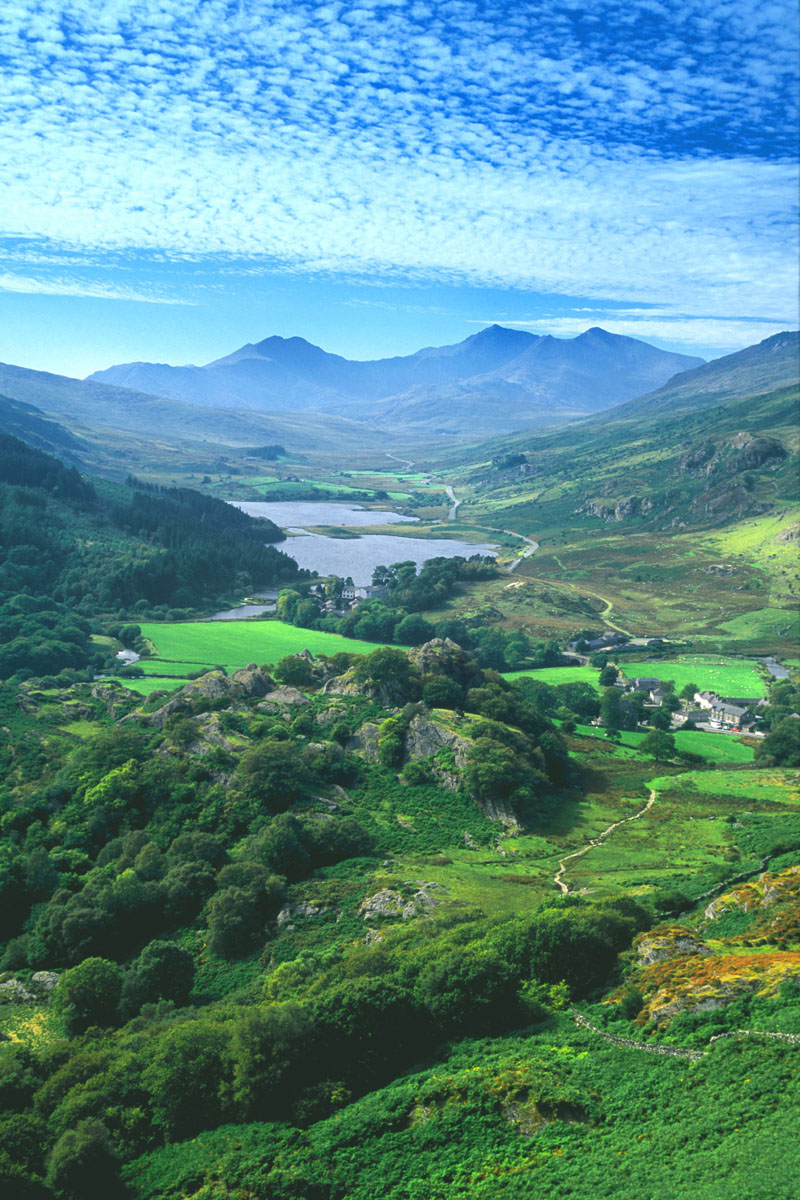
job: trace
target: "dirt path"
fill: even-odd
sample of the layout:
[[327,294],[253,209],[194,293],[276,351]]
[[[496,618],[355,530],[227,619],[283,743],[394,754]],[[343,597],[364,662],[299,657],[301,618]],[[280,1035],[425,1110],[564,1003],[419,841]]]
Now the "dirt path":
[[445,489],[448,497],[451,503],[451,507],[448,513],[448,520],[452,521],[456,520],[457,511],[462,502],[456,498],[453,488],[449,485],[445,485]]
[[554,878],[554,882],[564,896],[570,893],[569,885],[565,882],[563,877],[567,869],[567,863],[574,859],[581,857],[594,847],[600,845],[606,837],[619,827],[632,821],[639,819],[646,814],[655,801],[657,792],[651,788],[648,800],[644,807],[631,816],[619,820],[613,823],[600,833],[597,837],[593,838],[580,850],[564,857],[559,863],[559,869]]
[[400,458],[389,452],[385,452],[387,457],[388,457],[394,461],[399,463],[409,470],[415,465],[413,461]]

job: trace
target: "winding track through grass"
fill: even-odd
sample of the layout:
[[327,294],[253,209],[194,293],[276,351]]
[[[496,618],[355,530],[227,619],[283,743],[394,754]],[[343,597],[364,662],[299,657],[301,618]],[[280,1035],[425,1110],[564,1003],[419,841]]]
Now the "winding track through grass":
[[581,849],[559,860],[559,869],[554,878],[554,882],[564,896],[570,893],[570,889],[563,877],[567,869],[567,864],[570,860],[582,857],[593,848],[599,845],[615,830],[621,826],[635,820],[639,819],[646,814],[656,800],[656,789],[650,789],[648,801],[641,809],[631,816],[623,818],[611,824],[597,836],[593,838]]

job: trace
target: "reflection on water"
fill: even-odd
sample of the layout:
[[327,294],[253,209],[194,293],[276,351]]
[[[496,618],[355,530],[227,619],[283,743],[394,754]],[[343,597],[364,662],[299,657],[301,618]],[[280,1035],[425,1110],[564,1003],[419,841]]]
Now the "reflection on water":
[[291,538],[281,547],[304,568],[316,570],[321,576],[335,574],[344,578],[351,577],[356,586],[370,584],[375,566],[413,560],[418,565],[432,558],[461,556],[467,558],[479,554],[495,557],[495,544],[477,544],[447,539],[426,539],[370,534],[351,539],[333,538],[311,533],[304,536]]
[[345,504],[327,502],[243,502],[236,505],[250,515],[268,517],[282,528],[298,533],[280,545],[280,549],[295,559],[300,567],[317,571],[320,576],[335,574],[343,578],[351,577],[357,586],[370,584],[375,566],[413,560],[417,565],[436,557],[470,557],[476,554],[495,557],[496,543],[475,544],[446,538],[416,538],[385,534],[367,534],[352,538],[333,538],[313,532],[313,526],[363,526],[407,522],[412,519],[390,511],[368,511]]
[[371,511],[347,503],[300,501],[280,502],[236,502],[235,506],[253,517],[266,517],[283,529],[312,526],[366,526],[416,522],[419,518],[406,516],[390,511]]
[[275,602],[267,604],[245,604],[232,609],[221,611],[213,614],[210,619],[213,620],[240,620],[261,615],[266,612],[274,612],[276,608]]

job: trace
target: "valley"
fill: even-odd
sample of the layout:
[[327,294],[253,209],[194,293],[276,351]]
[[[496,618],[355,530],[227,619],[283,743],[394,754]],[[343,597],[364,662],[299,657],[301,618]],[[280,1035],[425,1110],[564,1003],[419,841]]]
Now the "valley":
[[[216,364],[173,378],[175,395],[158,398],[119,384],[0,372],[5,432],[0,443],[0,677],[0,1184],[19,1200],[127,1197],[143,1200],[372,1200],[372,1196],[540,1200],[555,1193],[587,1200],[785,1195],[793,1177],[800,1000],[800,642],[797,607],[797,338],[788,335],[664,380],[651,392],[565,424],[499,431],[488,441],[431,428],[479,374],[441,381],[453,358],[556,350],[496,332],[390,367],[409,391],[409,371],[426,377],[399,407],[429,416],[401,434],[376,419],[366,436],[337,411],[345,378],[377,416],[375,366],[310,357],[328,374],[323,411],[264,412],[183,393],[198,372],[229,379]],[[265,353],[248,354],[222,367],[262,381]],[[760,1193],[742,1164],[758,1162]]]

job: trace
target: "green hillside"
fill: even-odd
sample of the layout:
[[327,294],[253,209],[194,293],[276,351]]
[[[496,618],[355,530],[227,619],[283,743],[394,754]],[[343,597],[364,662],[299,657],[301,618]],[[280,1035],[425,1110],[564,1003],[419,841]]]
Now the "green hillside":
[[485,589],[485,599],[510,620],[522,608],[538,620],[542,633],[566,634],[583,614],[641,634],[687,637],[725,648],[788,652],[798,644],[797,610],[798,442],[797,334],[780,334],[758,346],[677,377],[667,387],[593,419],[546,434],[516,434],[470,450],[453,451],[441,465],[462,501],[459,518],[479,525],[509,528],[538,540],[541,548],[522,564],[515,578],[520,592]]

